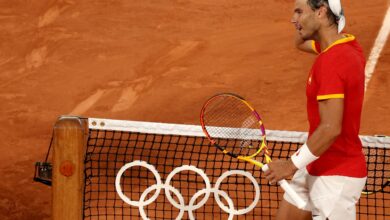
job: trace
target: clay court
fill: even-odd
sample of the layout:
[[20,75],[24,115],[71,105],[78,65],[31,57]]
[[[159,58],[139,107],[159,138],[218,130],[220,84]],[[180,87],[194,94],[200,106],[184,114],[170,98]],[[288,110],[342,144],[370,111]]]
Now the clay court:
[[[267,129],[307,131],[305,84],[307,75],[315,56],[296,51],[293,44],[295,28],[290,23],[293,0],[174,0],[170,1],[90,0],[81,1],[65,0],[47,0],[35,1],[0,1],[0,111],[0,136],[1,140],[0,169],[2,180],[0,184],[0,219],[51,219],[51,188],[32,181],[35,162],[44,160],[50,140],[54,123],[60,115],[77,115],[89,117],[199,125],[199,112],[204,101],[217,92],[232,92],[240,94],[250,100],[262,115]],[[364,135],[390,135],[390,104],[388,96],[390,92],[390,45],[388,41],[380,54],[366,93],[360,133]],[[389,0],[343,0],[347,22],[346,32],[356,35],[368,59],[390,4]]]

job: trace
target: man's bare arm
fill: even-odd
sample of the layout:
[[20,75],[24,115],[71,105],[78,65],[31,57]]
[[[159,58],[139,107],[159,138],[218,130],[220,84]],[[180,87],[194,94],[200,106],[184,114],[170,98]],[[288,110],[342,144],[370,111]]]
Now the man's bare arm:
[[[312,154],[318,157],[328,149],[337,138],[340,134],[342,130],[342,126],[344,106],[344,99],[327,99],[319,102],[319,111],[321,120],[319,125],[308,140],[307,145],[311,153]],[[275,183],[281,180],[289,177],[296,172],[297,168],[291,160],[276,160],[268,164],[270,169],[264,173],[265,177],[271,182],[269,183]]]
[[340,134],[342,129],[343,114],[344,108],[344,99],[326,99],[328,100],[319,101],[319,111],[321,120],[319,125],[308,140],[307,144],[310,150],[314,155],[319,156],[326,151],[337,138]]

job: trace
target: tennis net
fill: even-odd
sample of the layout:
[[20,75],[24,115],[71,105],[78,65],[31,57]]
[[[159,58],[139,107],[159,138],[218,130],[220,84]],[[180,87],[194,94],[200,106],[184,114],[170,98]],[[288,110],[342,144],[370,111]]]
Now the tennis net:
[[[282,197],[282,190],[276,186],[270,186],[262,176],[260,169],[249,163],[242,162],[220,153],[204,136],[200,126],[128,121],[88,118],[88,134],[84,160],[83,219],[247,219],[272,219],[276,212],[278,204]],[[366,187],[357,207],[358,219],[390,219],[390,186],[386,186],[390,177],[390,138],[361,136],[367,161],[369,174]],[[267,139],[272,158],[288,158],[307,138],[307,134],[302,132],[278,131],[267,130]]]

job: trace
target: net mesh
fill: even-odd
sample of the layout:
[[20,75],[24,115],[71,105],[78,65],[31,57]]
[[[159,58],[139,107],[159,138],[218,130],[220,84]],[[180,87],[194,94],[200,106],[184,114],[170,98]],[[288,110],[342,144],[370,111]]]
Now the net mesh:
[[[85,158],[84,214],[84,219],[139,219],[143,218],[156,219],[174,219],[178,216],[182,219],[256,219],[270,219],[275,215],[279,202],[282,197],[282,188],[268,185],[259,168],[220,153],[203,135],[200,126],[190,126],[166,124],[131,122],[100,119],[89,119],[89,132]],[[378,191],[374,193],[367,193],[362,196],[357,207],[358,219],[385,219],[390,218],[390,186],[382,187],[390,176],[390,159],[389,138],[365,137],[363,141],[368,166],[369,174],[365,191]],[[269,131],[267,135],[272,158],[286,158],[294,152],[305,139],[305,134],[296,132]],[[115,183],[119,171],[125,165],[131,163],[135,165],[124,169],[118,184],[120,190],[128,201],[124,201],[116,190]],[[249,178],[233,170],[247,171],[253,178]],[[259,191],[253,183],[253,180],[259,185]],[[153,173],[152,168],[159,174]],[[260,195],[258,201],[256,195]]]

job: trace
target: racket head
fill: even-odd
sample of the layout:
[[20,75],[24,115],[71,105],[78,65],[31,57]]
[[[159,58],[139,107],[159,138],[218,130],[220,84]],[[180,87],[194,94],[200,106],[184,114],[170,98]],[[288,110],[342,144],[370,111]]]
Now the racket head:
[[265,128],[262,119],[250,103],[240,96],[230,93],[223,93],[221,94],[217,94],[206,101],[202,108],[200,116],[200,120],[203,131],[212,144],[227,154],[234,157],[251,158],[257,155],[261,152],[267,153]]

